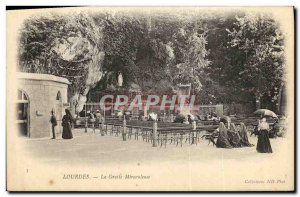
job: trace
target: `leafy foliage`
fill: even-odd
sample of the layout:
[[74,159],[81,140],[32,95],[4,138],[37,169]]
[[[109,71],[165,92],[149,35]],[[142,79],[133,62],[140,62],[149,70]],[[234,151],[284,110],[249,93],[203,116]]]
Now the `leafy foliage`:
[[269,16],[258,14],[253,15],[244,13],[218,14],[199,14],[182,12],[174,13],[150,13],[101,12],[92,14],[85,13],[70,15],[54,15],[42,16],[28,19],[20,31],[19,70],[26,72],[46,73],[68,78],[72,83],[69,93],[71,104],[77,111],[81,110],[89,91],[100,90],[116,90],[117,73],[121,72],[124,79],[124,85],[123,89],[135,92],[152,93],[160,94],[174,92],[179,84],[192,84],[192,92],[198,95],[197,102],[202,104],[213,103],[252,102],[264,95],[276,96],[276,90],[282,86],[284,73],[284,39],[277,23]]
[[229,36],[232,38],[230,43],[233,48],[238,48],[245,56],[245,61],[243,65],[243,69],[239,73],[239,78],[243,83],[245,85],[244,90],[255,95],[257,99],[268,93],[281,86],[284,69],[284,46],[283,37],[277,24],[274,20],[267,16],[261,14],[257,15],[252,15],[248,14],[243,17],[236,17],[237,22],[234,23],[235,27],[231,30],[226,30],[229,32]]

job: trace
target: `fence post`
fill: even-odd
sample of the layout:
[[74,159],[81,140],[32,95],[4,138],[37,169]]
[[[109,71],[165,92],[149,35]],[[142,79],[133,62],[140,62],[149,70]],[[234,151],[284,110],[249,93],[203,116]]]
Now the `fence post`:
[[124,114],[123,127],[123,132],[122,133],[123,141],[126,141],[126,119]]
[[194,119],[192,122],[192,131],[193,129],[192,134],[192,144],[196,143],[195,142],[196,133],[196,129],[197,125],[196,127],[196,122]]
[[[101,135],[101,136],[105,136],[103,135],[107,134],[107,128],[106,126],[106,130],[104,134],[105,120],[105,115],[103,118],[102,116],[100,121],[99,119],[99,127]],[[101,125],[100,123],[101,121]]]
[[157,124],[156,119],[153,124],[153,147],[157,147]]
[[85,119],[85,133],[87,133],[88,121],[87,122],[88,118],[86,116]]
[[[96,132],[95,129],[95,122],[92,122],[92,126],[94,134]],[[92,121],[94,121],[93,119]]]

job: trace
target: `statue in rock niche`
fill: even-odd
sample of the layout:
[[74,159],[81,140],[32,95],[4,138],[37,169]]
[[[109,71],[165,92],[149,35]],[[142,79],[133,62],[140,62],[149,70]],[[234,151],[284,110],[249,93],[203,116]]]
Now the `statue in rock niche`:
[[122,87],[123,83],[123,77],[121,72],[118,72],[118,76],[117,79],[119,88],[120,87]]

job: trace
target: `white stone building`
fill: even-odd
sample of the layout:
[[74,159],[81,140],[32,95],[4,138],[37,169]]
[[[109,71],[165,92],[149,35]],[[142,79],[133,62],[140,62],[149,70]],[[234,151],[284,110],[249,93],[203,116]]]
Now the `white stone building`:
[[64,109],[69,106],[67,97],[68,87],[70,83],[67,79],[59,77],[52,75],[45,74],[27,73],[17,73],[17,81],[18,79],[17,88],[17,118],[16,123],[18,127],[18,131],[21,136],[26,136],[31,138],[52,137],[51,126],[50,120],[51,110],[53,110],[58,121],[58,124],[56,128],[56,133],[60,134],[62,130],[61,125],[61,120],[64,113]]

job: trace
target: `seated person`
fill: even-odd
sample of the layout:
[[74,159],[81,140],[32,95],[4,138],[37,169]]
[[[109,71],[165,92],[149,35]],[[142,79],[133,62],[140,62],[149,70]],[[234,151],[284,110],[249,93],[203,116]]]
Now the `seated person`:
[[189,124],[193,124],[192,123],[194,120],[194,116],[193,118],[190,114],[187,116]]
[[242,147],[241,140],[241,138],[238,132],[234,123],[231,123],[230,126],[230,130],[228,132],[229,141],[232,147]]
[[225,124],[231,123],[231,118],[228,116],[224,116],[220,117],[220,122],[223,122]]
[[232,148],[232,147],[229,141],[227,130],[223,122],[220,122],[219,127],[219,135],[217,139],[216,146],[218,148]]
[[148,121],[157,121],[158,119],[158,117],[156,113],[152,112],[148,114]]
[[190,123],[187,117],[185,117],[183,121],[183,124],[190,124]]
[[206,115],[206,120],[211,120],[212,118],[213,117],[209,114]]
[[241,123],[241,127],[239,131],[238,132],[241,138],[241,142],[242,146],[249,146],[247,147],[255,146],[249,142],[247,134],[247,129],[245,124],[243,123]]

